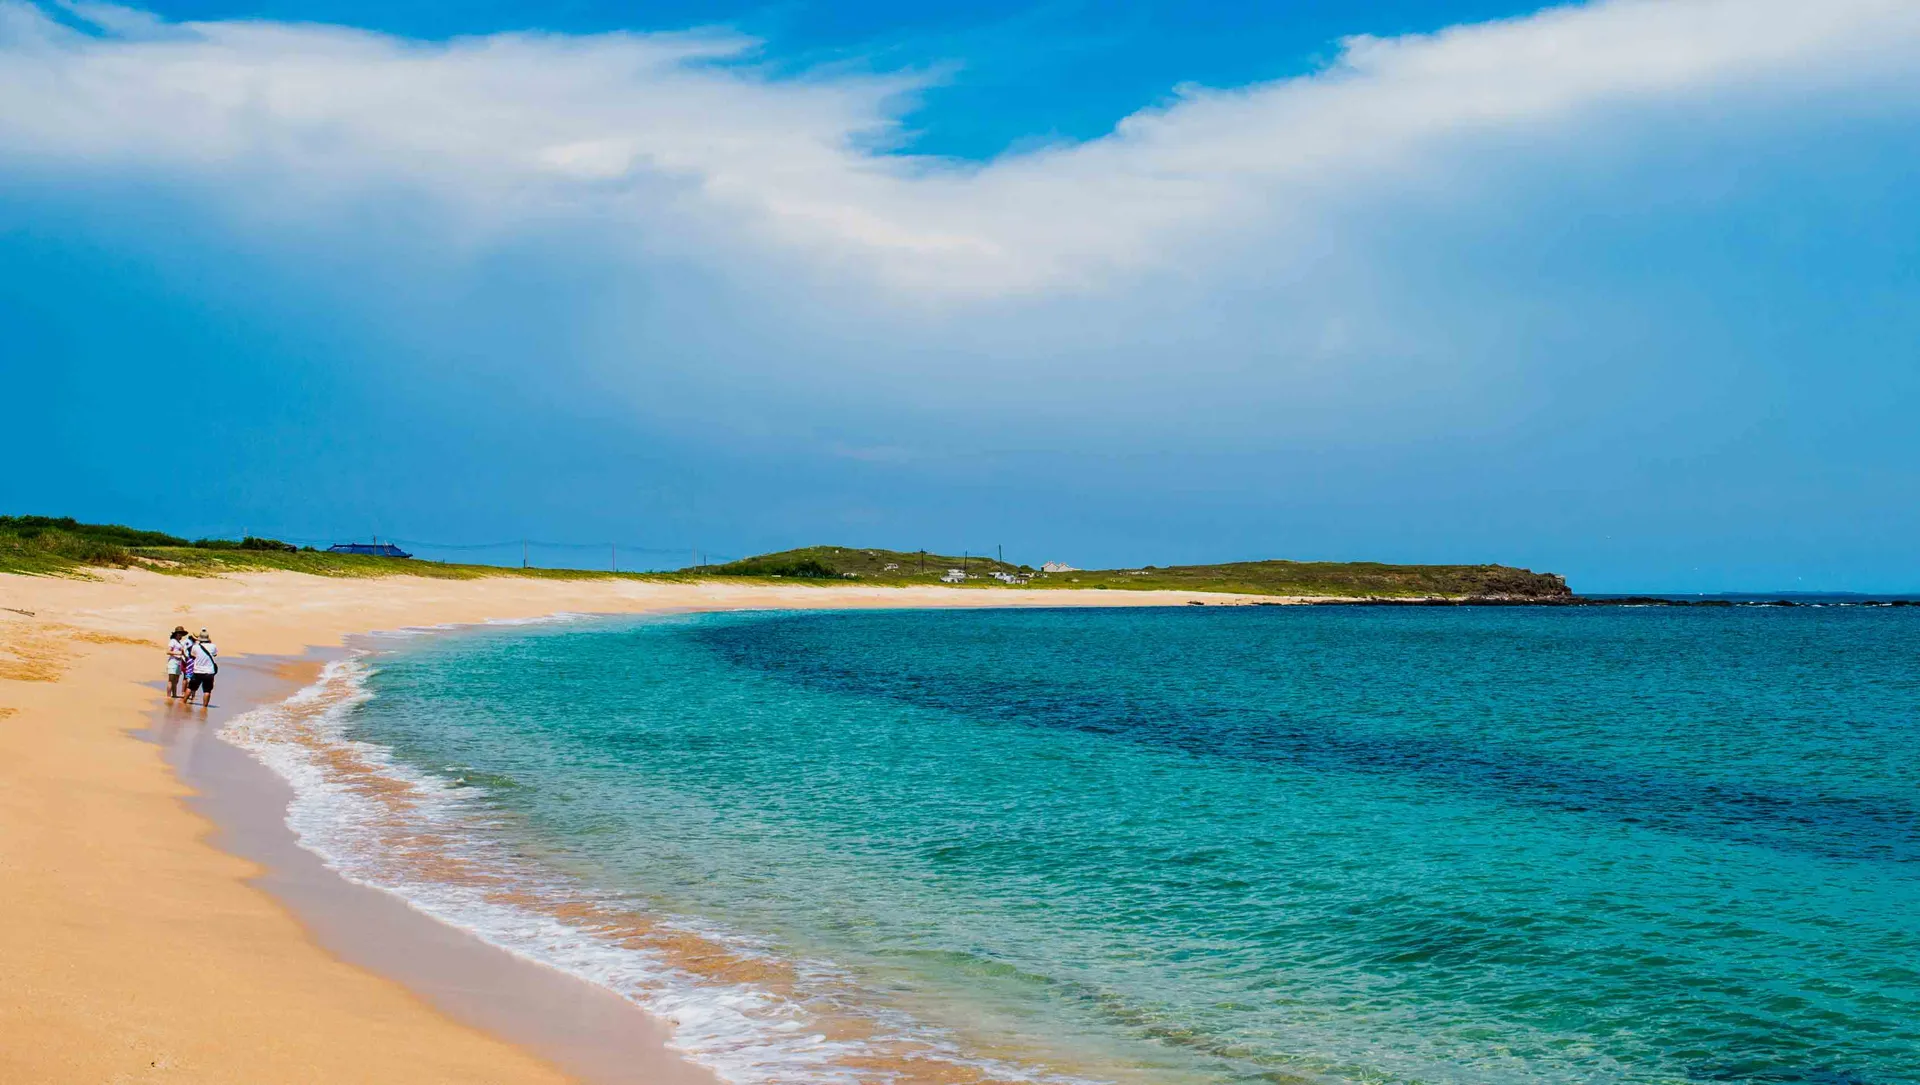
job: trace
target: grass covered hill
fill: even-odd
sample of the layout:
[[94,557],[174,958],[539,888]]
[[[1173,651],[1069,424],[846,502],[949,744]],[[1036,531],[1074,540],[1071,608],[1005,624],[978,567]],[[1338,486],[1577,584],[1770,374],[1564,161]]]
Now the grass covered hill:
[[786,551],[671,573],[617,573],[595,570],[524,569],[325,552],[268,539],[189,540],[161,532],[38,516],[0,516],[0,573],[85,576],[89,568],[144,568],[163,573],[194,576],[273,569],[327,576],[362,577],[409,575],[456,579],[503,576],[573,579],[642,579],[687,580],[714,577],[778,578],[785,582],[856,582],[880,585],[938,584],[955,569],[964,574],[960,587],[994,589],[1010,582],[1036,588],[1166,589],[1282,596],[1320,596],[1348,599],[1475,598],[1550,601],[1572,599],[1561,577],[1497,565],[1441,566],[1272,561],[1130,569],[1048,572],[978,556],[821,546]]
[[1527,600],[1572,599],[1572,593],[1559,575],[1500,565],[1403,565],[1368,562],[1295,562],[1282,559],[1205,565],[1071,573],[1048,577],[1050,583],[1065,577],[1072,587],[1178,588],[1187,590],[1301,596],[1321,596],[1362,599],[1383,598],[1461,597]]
[[966,586],[999,587],[995,573],[1027,579],[1030,587],[1065,588],[1166,589],[1288,596],[1323,596],[1358,599],[1386,598],[1461,597],[1551,600],[1572,598],[1564,580],[1557,575],[1498,565],[1406,565],[1270,560],[1219,564],[1049,573],[988,558],[862,548],[818,546],[757,556],[699,571],[707,575],[857,580],[881,584],[937,583],[952,569],[964,570]]
[[605,571],[571,570],[528,570],[333,553],[298,547],[272,539],[248,538],[240,540],[203,539],[190,541],[173,535],[121,526],[82,523],[66,517],[0,516],[0,572],[36,575],[86,575],[89,568],[143,568],[167,574],[209,576],[225,573],[275,569],[327,576],[358,577],[405,575],[458,579],[508,575],[574,579],[603,578],[616,575]]
[[993,572],[1025,575],[1035,572],[1031,568],[1005,563],[977,555],[942,555],[929,552],[906,552],[881,549],[817,546],[755,556],[722,565],[704,567],[699,571],[709,575],[777,577],[811,579],[857,579],[882,583],[936,583],[950,569],[960,569],[991,584]]

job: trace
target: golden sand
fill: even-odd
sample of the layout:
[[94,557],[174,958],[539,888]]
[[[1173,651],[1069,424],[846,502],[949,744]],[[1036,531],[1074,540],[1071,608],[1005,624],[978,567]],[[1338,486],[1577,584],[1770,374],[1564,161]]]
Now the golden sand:
[[[369,630],[535,617],[560,612],[607,613],[678,609],[1035,605],[1178,605],[1200,596],[1169,592],[1088,592],[538,580],[340,579],[275,572],[201,580],[133,570],[87,580],[0,575],[0,1063],[3,1082],[555,1082],[567,1076],[532,1054],[448,1018],[396,982],[343,963],[319,948],[283,906],[249,882],[260,870],[208,844],[209,823],[181,802],[191,793],[170,773],[159,747],[133,735],[161,703],[164,633],[175,625],[209,629],[224,655],[294,655]],[[761,966],[632,917],[580,917],[725,972],[751,973]],[[955,1067],[921,1063],[904,1080],[972,1081]],[[445,862],[425,838],[412,850],[417,862]],[[662,1079],[699,1080],[702,1075],[662,1065]],[[917,1061],[906,1051],[890,1072]]]

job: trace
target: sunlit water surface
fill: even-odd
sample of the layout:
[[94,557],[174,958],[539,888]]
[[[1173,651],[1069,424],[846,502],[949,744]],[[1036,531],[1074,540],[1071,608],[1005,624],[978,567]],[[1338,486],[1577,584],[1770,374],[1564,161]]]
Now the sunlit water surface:
[[417,640],[375,658],[345,732],[461,793],[476,827],[529,863],[639,911],[737,937],[827,983],[820,997],[980,1057],[1002,1074],[1191,1082],[1791,1082],[1888,1085],[1920,1081],[1920,619],[1914,609],[1363,609],[1277,608],[707,614],[474,632]]

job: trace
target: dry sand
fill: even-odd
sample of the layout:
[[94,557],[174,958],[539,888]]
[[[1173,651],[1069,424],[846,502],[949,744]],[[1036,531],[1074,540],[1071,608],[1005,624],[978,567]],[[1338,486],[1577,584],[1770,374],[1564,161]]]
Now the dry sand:
[[[263,869],[213,846],[210,822],[185,804],[191,793],[169,769],[160,746],[137,736],[163,702],[164,634],[176,625],[209,629],[225,657],[296,654],[370,630],[534,617],[561,612],[606,613],[699,609],[1045,605],[1172,605],[1229,598],[1180,593],[538,580],[506,577],[462,581],[419,578],[334,579],[279,572],[201,580],[128,570],[85,580],[0,575],[0,850],[0,1082],[554,1082],[572,1080],[557,1064],[451,1017],[398,981],[347,963],[318,946],[306,926],[256,883]],[[663,1083],[710,1080],[657,1045],[642,1076]]]

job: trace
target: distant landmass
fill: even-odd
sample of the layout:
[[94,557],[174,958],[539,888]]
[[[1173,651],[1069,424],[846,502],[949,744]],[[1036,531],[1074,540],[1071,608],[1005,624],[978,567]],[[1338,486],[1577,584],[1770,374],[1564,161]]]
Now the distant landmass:
[[818,546],[761,555],[699,570],[708,575],[861,580],[878,584],[948,583],[983,586],[1002,584],[1049,588],[1166,589],[1281,596],[1319,596],[1349,599],[1468,598],[1520,601],[1569,600],[1573,597],[1562,576],[1501,565],[1406,565],[1365,562],[1308,562],[1268,560],[1202,565],[1148,566],[1127,569],[1081,570],[1055,565],[1038,567],[1017,565],[987,557],[830,546]]
[[143,568],[167,574],[194,576],[272,569],[335,577],[419,576],[452,579],[508,576],[576,580],[617,578],[677,581],[730,577],[903,586],[945,584],[959,588],[990,590],[999,588],[1165,590],[1316,599],[1346,604],[1479,604],[1720,607],[1743,606],[1916,606],[1920,595],[1838,593],[1573,595],[1560,575],[1501,565],[1410,565],[1369,562],[1307,562],[1280,560],[1089,570],[1054,562],[1036,567],[973,555],[819,545],[666,572],[615,572],[593,569],[524,568],[439,562],[365,552],[331,552],[266,538],[189,540],[162,532],[43,516],[0,516],[0,573],[86,576],[89,568]]
[[256,569],[277,569],[333,576],[420,575],[442,577],[521,575],[545,577],[743,577],[864,582],[879,585],[940,584],[986,589],[1008,586],[1047,588],[1165,589],[1278,596],[1309,596],[1352,600],[1471,599],[1519,602],[1571,601],[1573,597],[1562,576],[1499,565],[1408,565],[1274,560],[1081,571],[1056,562],[1038,568],[979,556],[832,546],[807,547],[667,573],[612,573],[598,570],[524,569],[431,562],[359,553],[329,553],[265,538],[189,540],[161,532],[43,516],[0,516],[0,572],[59,575],[96,567],[138,567],[193,576]]

